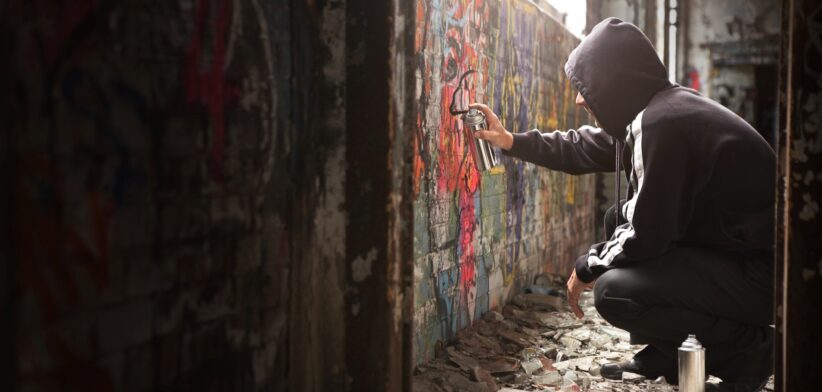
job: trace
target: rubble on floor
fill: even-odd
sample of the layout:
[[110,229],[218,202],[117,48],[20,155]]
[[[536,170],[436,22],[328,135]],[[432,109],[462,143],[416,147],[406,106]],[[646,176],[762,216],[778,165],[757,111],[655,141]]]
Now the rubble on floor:
[[[595,311],[591,292],[583,293],[579,304],[587,316],[578,320],[567,307],[566,301],[557,290],[532,288],[515,298],[499,312],[490,311],[472,325],[459,331],[451,345],[439,349],[436,358],[415,368],[413,391],[495,391],[506,392],[529,391],[560,391],[564,392],[585,391],[631,391],[677,391],[676,387],[665,382],[664,378],[649,381],[639,374],[625,373],[622,380],[609,380],[598,376],[601,364],[628,360],[643,346],[629,345],[629,333],[611,326]],[[708,382],[719,382],[714,377]]]

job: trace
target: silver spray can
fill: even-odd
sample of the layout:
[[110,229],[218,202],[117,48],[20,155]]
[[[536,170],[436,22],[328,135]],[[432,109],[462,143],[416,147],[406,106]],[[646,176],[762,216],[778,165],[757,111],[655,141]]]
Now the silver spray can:
[[474,142],[471,151],[476,167],[478,171],[484,171],[496,166],[498,163],[495,152],[491,145],[487,141],[474,137],[474,132],[480,130],[486,130],[487,126],[484,114],[480,111],[476,109],[470,109],[462,118],[464,126],[470,137]]
[[705,384],[705,350],[699,341],[697,340],[695,335],[690,334],[678,349],[678,364],[679,386],[679,392],[704,392]]

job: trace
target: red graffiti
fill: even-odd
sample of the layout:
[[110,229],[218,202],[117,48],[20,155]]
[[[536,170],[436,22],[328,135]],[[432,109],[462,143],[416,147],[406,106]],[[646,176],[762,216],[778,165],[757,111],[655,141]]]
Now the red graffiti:
[[65,199],[62,182],[54,165],[43,156],[31,156],[23,161],[24,171],[16,180],[16,213],[15,226],[19,228],[16,232],[16,241],[19,246],[21,263],[19,272],[24,292],[30,291],[38,300],[43,317],[48,324],[58,319],[62,309],[70,309],[78,305],[79,295],[72,267],[79,267],[89,278],[98,292],[106,288],[108,284],[109,244],[108,233],[113,212],[113,205],[96,190],[87,190],[88,235],[87,239],[74,227],[64,220],[63,213]]
[[[450,102],[447,98],[440,103],[440,116],[441,120],[438,144],[438,181],[437,185],[438,195],[444,196],[456,194],[459,218],[459,285],[461,305],[457,306],[463,317],[472,315],[471,304],[474,300],[476,285],[476,272],[475,233],[477,229],[477,219],[475,207],[475,196],[480,187],[480,173],[476,170],[470,150],[472,143],[471,136],[464,131],[462,120],[451,115],[449,110]],[[470,69],[477,69],[478,56],[462,29],[452,28],[446,32],[446,41],[450,44],[442,65],[444,84],[439,93],[439,97],[451,97],[459,81],[459,76]],[[453,11],[453,19],[462,18],[470,3],[458,4]],[[462,86],[468,93],[466,101],[473,102],[477,100],[475,88]],[[469,324],[470,319],[466,317]]]
[[[221,183],[224,179],[224,169],[223,165],[225,137],[225,105],[235,102],[238,95],[238,88],[225,80],[226,55],[227,53],[226,40],[231,12],[229,0],[217,0],[218,8],[214,14],[213,31],[206,33],[207,23],[209,19],[211,0],[198,0],[195,17],[195,30],[188,47],[183,75],[183,82],[188,103],[198,103],[204,105],[209,114],[213,129],[213,135],[209,152],[213,176]],[[205,69],[201,69],[203,60],[203,36],[211,36],[211,61]]]
[[[98,295],[109,286],[110,242],[109,236],[114,203],[92,180],[72,198],[61,172],[62,165],[46,153],[21,155],[18,164],[20,169],[13,178],[14,208],[12,224],[15,228],[13,238],[17,252],[17,265],[18,299],[24,306],[22,310],[26,318],[37,317],[37,330],[46,332],[21,331],[19,350],[20,365],[17,370],[22,389],[56,389],[77,388],[90,391],[111,391],[115,389],[109,374],[74,350],[57,331],[64,316],[81,308],[85,287]],[[100,9],[98,0],[34,0],[30,2],[13,2],[9,8],[10,17],[26,21],[21,35],[20,60],[30,76],[35,73],[58,74],[84,55],[94,50],[95,13]],[[45,119],[55,114],[45,110],[41,117]],[[53,90],[44,88],[44,93],[53,94]]]
[[[60,320],[60,316],[80,307],[80,294],[76,275],[80,273],[87,277],[98,293],[109,286],[109,255],[110,251],[108,235],[113,211],[113,203],[98,191],[90,188],[86,192],[87,236],[65,219],[66,199],[63,182],[57,167],[44,156],[29,156],[22,160],[22,171],[15,181],[15,218],[13,224],[19,229],[15,231],[15,241],[18,245],[20,260],[18,274],[22,296],[32,295],[39,306],[39,312],[46,326],[52,326]],[[44,373],[21,373],[21,381],[27,384],[50,384],[82,386],[84,390],[97,391],[112,391],[113,387],[110,377],[104,370],[80,358],[57,334],[48,334],[45,343],[46,352],[53,365]],[[24,360],[35,355],[24,348],[32,344],[25,336],[21,356]]]
[[700,83],[700,76],[698,71],[694,68],[692,68],[688,73],[689,84],[688,87],[697,91],[699,91],[701,86]]

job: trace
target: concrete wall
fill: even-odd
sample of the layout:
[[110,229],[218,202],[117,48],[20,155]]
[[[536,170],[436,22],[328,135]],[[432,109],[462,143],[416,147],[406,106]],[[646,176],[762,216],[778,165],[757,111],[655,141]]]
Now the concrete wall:
[[[776,39],[780,30],[780,2],[773,0],[731,0],[727,1],[689,0],[687,4],[687,27],[679,43],[678,65],[681,70],[682,82],[715,99],[722,93],[716,86],[722,84],[733,86],[734,78],[742,84],[743,80],[736,77],[743,69],[730,70],[726,72],[720,67],[764,63],[775,64],[778,56],[778,43]],[[740,94],[744,94],[745,85],[740,84]]]
[[346,261],[345,160],[345,3],[338,1],[315,3],[212,0],[72,1],[5,1],[0,8],[4,65],[0,76],[2,112],[2,172],[7,175],[2,211],[8,240],[3,246],[3,389],[36,390],[283,390],[288,382],[293,390],[342,390],[349,379],[344,366]]
[[579,42],[558,23],[525,0],[508,0],[499,2],[469,1],[445,2],[422,0],[416,2],[416,93],[418,104],[415,168],[414,237],[415,327],[414,341],[415,361],[432,357],[437,342],[451,339],[458,329],[468,325],[490,309],[497,309],[532,280],[538,272],[553,271],[567,276],[573,261],[593,240],[594,182],[593,176],[571,177],[503,156],[501,167],[479,173],[474,167],[463,137],[461,121],[449,115],[450,98],[462,74],[469,69],[479,70],[478,75],[470,76],[470,101],[486,102],[501,118],[507,129],[516,132],[537,128],[547,131],[575,127],[586,122],[587,116],[573,105],[576,93],[564,75],[563,67],[568,54]]

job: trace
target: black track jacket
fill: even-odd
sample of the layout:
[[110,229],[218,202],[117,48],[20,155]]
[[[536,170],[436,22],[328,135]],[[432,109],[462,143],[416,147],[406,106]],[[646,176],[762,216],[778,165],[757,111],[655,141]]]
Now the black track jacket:
[[513,146],[506,154],[552,169],[574,174],[598,172],[617,172],[615,156],[621,152],[622,167],[628,179],[628,201],[620,208],[627,222],[619,225],[608,241],[592,245],[589,252],[576,261],[576,274],[584,282],[590,282],[609,269],[622,267],[656,258],[679,246],[701,246],[737,252],[767,251],[773,248],[774,196],[776,157],[771,147],[748,123],[724,107],[694,91],[669,82],[666,71],[650,42],[636,26],[613,17],[599,23],[570,55],[565,67],[566,74],[585,100],[602,128],[584,126],[576,130],[541,133],[537,130],[515,134]]

